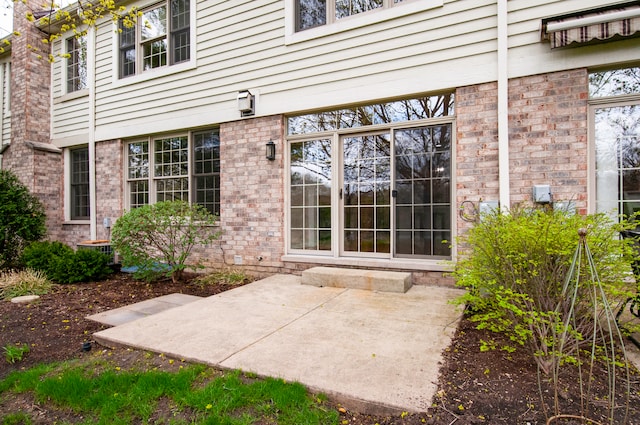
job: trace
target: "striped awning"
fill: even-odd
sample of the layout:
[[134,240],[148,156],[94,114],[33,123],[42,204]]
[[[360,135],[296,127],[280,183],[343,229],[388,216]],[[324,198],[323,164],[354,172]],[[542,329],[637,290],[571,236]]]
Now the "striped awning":
[[573,47],[610,41],[631,37],[640,36],[640,2],[635,1],[629,3],[619,4],[611,8],[602,8],[581,12],[579,14],[565,15],[552,18],[542,19],[542,38],[549,41],[552,49],[566,47]]

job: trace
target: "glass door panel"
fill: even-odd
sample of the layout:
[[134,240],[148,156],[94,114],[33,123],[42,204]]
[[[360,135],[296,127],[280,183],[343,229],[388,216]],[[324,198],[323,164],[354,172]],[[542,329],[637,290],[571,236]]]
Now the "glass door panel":
[[344,137],[342,141],[343,151],[343,187],[341,193],[343,213],[343,253],[366,253],[370,255],[389,254],[391,247],[391,198],[390,194],[391,186],[391,162],[390,135],[387,133],[372,135]]
[[596,193],[597,211],[611,214],[612,218],[616,218],[620,213],[630,216],[640,211],[640,104],[597,108],[594,112],[596,159]]
[[394,131],[395,167],[395,257],[423,257],[450,258],[451,216],[451,124],[398,130]]

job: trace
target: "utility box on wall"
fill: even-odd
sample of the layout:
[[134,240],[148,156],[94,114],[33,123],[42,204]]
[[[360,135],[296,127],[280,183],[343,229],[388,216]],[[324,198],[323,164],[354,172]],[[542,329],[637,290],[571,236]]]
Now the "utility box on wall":
[[535,185],[533,188],[533,200],[535,203],[546,204],[551,203],[551,192],[550,185]]

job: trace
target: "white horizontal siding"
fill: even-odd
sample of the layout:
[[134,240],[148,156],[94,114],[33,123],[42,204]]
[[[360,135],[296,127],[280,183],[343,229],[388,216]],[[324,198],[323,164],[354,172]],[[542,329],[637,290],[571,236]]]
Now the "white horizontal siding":
[[640,60],[640,47],[637,39],[576,48],[550,50],[549,42],[540,42],[540,32],[542,19],[604,6],[608,4],[619,4],[619,1],[587,0],[509,0],[509,78],[584,67],[619,66]]
[[[154,78],[117,80],[117,39],[112,22],[107,22],[97,28],[95,113],[97,140],[125,137],[208,125],[239,119],[235,98],[239,90],[250,89],[257,97],[257,115],[267,115],[330,108],[342,105],[415,95],[497,80],[497,0],[447,0],[443,6],[290,44],[285,43],[285,8],[282,0],[239,0],[223,1],[201,0],[197,2],[196,55],[194,67],[167,74],[161,72]],[[597,0],[508,0],[509,76],[514,77],[574,68],[604,65],[640,59],[640,49],[633,49],[635,40],[560,51],[551,51],[548,44],[540,41],[540,25],[543,18],[618,2]],[[84,131],[82,112],[87,110],[74,105],[55,105],[55,134],[68,135]],[[63,78],[61,70],[54,72],[54,80]],[[165,71],[174,71],[179,67],[168,67]]]
[[55,144],[57,139],[64,139],[80,135],[86,136],[89,131],[89,104],[88,95],[74,99],[66,100],[58,103],[54,102],[52,113],[52,138]]
[[[136,84],[113,87],[113,32],[105,28],[98,30],[96,112],[97,139],[131,135],[137,132],[170,130],[179,126],[197,126],[237,119],[236,97],[238,90],[249,89],[259,94],[258,114],[275,114],[371,100],[380,97],[396,97],[455,88],[456,82],[487,81],[495,78],[492,62],[496,46],[495,0],[450,1],[443,7],[287,46],[284,40],[284,7],[282,1],[255,1],[207,1],[198,3],[197,50],[197,69]],[[459,66],[461,60],[468,60],[475,68],[475,73]],[[449,78],[458,74],[460,78]]]

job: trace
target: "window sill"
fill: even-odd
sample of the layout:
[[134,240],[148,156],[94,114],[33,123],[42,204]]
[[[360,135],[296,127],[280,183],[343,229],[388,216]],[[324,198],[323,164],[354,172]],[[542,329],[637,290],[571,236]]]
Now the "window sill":
[[86,97],[90,94],[88,89],[83,89],[85,90],[81,90],[74,92],[68,93],[64,95],[54,98],[53,103],[56,104],[63,103],[72,100],[84,97]]
[[116,75],[114,75],[112,86],[115,88],[128,86],[155,79],[179,73],[191,70],[196,69],[196,59],[191,60],[191,61],[175,65],[166,66],[157,69],[146,71],[140,74],[123,78],[120,78]]
[[431,260],[397,259],[382,259],[346,257],[329,257],[305,255],[293,255],[289,254],[281,257],[282,262],[307,263],[363,267],[422,271],[451,272],[454,270],[454,263],[450,260]]
[[63,225],[89,225],[91,224],[90,220],[65,220],[63,223]]
[[330,24],[295,32],[295,6],[293,0],[289,0],[285,2],[285,13],[287,17],[287,24],[285,30],[285,45],[298,43],[369,25],[428,10],[443,6],[444,0],[415,0],[406,4],[401,4],[387,9],[369,12],[342,19]]

